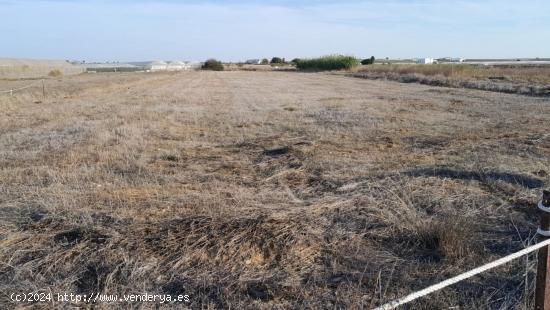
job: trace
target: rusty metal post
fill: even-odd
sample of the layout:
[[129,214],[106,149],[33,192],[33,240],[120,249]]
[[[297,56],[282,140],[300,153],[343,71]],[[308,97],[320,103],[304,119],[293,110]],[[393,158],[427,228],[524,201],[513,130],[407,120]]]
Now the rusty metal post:
[[[549,246],[546,246],[538,250],[538,263],[536,280],[535,303],[535,310],[550,310],[550,263]],[[540,226],[538,233],[539,242],[546,240],[550,237],[550,191],[544,190],[542,200],[539,204]]]

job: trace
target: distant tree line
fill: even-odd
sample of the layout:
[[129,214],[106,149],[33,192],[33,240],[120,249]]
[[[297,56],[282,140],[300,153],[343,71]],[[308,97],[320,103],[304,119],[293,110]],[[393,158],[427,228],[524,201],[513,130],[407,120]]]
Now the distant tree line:
[[[272,57],[271,60],[266,58],[262,59],[260,63],[263,65],[273,64],[271,65],[281,65],[288,64],[295,65],[300,70],[317,70],[321,71],[326,70],[335,70],[350,69],[358,65],[359,63],[363,65],[370,65],[375,63],[375,56],[361,60],[359,60],[351,56],[337,55],[330,55],[318,58],[308,59],[293,58],[289,63],[283,57]],[[202,66],[202,70],[222,71],[224,70],[224,66],[222,62],[215,59],[208,59]]]

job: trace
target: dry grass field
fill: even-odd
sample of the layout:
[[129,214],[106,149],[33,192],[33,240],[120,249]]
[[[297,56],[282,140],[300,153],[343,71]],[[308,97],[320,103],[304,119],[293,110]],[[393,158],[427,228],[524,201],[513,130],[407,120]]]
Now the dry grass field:
[[383,79],[411,83],[417,83],[435,86],[443,86],[457,88],[465,88],[544,97],[550,97],[550,65],[529,65],[487,66],[460,64],[443,64],[427,65],[393,64],[391,65],[377,65],[361,66],[353,76],[371,79]]
[[489,66],[461,64],[446,64],[424,65],[414,65],[394,64],[392,65],[379,65],[363,66],[360,71],[385,73],[390,72],[394,72],[402,74],[420,74],[429,76],[442,75],[448,77],[460,77],[470,79],[488,79],[509,81],[522,82],[545,85],[550,84],[550,66],[544,65],[511,65]]
[[[550,181],[550,99],[366,79],[319,73],[229,71],[215,72],[89,74],[46,80],[46,99],[37,87],[0,99],[0,308],[16,308],[9,296],[12,292],[97,293],[113,294],[138,293],[188,294],[191,302],[171,305],[176,308],[209,309],[367,309],[518,250],[533,242],[538,220],[535,205],[546,182]],[[407,309],[532,309],[535,258],[530,255],[417,301]],[[95,304],[96,309],[152,308],[151,304]],[[0,90],[25,85],[25,81],[0,81]],[[70,304],[36,304],[39,308],[65,307]]]
[[80,74],[86,71],[83,67],[73,65],[65,61],[57,60],[38,60],[24,59],[0,58],[0,79],[24,79],[22,78],[32,79],[41,78],[45,76],[75,75]]

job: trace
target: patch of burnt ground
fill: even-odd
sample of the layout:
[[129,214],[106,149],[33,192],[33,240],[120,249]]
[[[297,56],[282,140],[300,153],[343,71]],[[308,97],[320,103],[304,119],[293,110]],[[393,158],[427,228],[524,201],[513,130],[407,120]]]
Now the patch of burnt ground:
[[70,247],[79,243],[85,240],[96,244],[100,244],[105,243],[108,239],[110,237],[93,229],[89,228],[76,227],[71,229],[60,232],[54,235],[53,238],[54,242],[62,246],[66,247]]

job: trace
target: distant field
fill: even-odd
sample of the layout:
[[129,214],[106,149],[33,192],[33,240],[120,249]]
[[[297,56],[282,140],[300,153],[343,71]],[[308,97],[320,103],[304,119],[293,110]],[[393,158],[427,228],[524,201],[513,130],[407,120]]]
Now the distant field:
[[420,74],[432,76],[435,75],[442,75],[448,77],[460,77],[478,79],[492,79],[519,82],[524,82],[538,84],[550,84],[550,66],[483,66],[463,64],[408,65],[397,65],[379,65],[363,66],[361,71],[382,73],[393,72],[403,74]]
[[80,67],[75,66],[65,61],[49,60],[34,60],[16,59],[0,58],[0,79],[38,78],[50,75],[72,75],[81,73],[85,71],[85,69]]
[[[542,187],[550,181],[550,103],[549,99],[493,92],[354,78],[335,74],[283,72],[203,72],[88,74],[45,80],[46,99],[40,87],[0,97],[0,306],[7,309],[19,306],[9,300],[8,292],[36,292],[190,294],[190,303],[179,305],[179,309],[367,309],[518,250],[535,241],[537,222],[536,206]],[[535,257],[528,256],[410,304],[410,309],[532,309]],[[503,76],[527,81],[544,80],[546,69],[533,68],[531,77],[515,69],[480,69],[465,67],[455,74],[469,78]],[[447,67],[408,67],[402,72],[429,75],[449,74]],[[150,304],[95,304],[95,309],[149,308]],[[0,90],[22,85],[24,81],[0,80]],[[368,71],[382,73],[389,67],[371,66]]]
[[443,86],[487,90],[510,93],[515,93],[538,96],[550,96],[550,66],[488,66],[461,64],[440,64],[430,65],[393,64],[389,65],[380,65],[362,66],[355,76],[373,79],[385,79],[403,82],[414,82],[436,86]]

